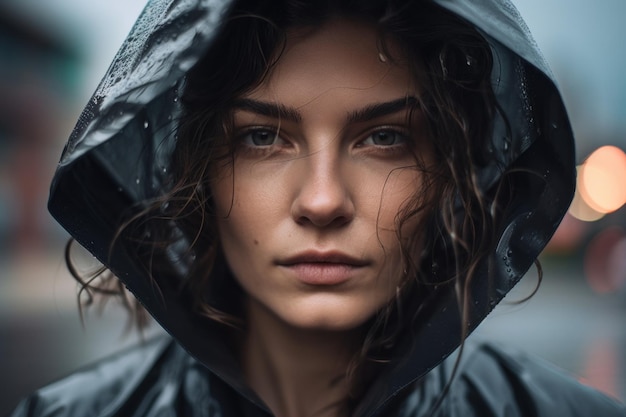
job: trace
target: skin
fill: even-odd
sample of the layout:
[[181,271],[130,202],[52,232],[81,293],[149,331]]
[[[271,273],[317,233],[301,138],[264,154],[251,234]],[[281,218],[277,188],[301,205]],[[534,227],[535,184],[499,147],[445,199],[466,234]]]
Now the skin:
[[[340,408],[332,406],[346,398],[348,387],[345,383],[331,384],[344,370],[362,335],[362,325],[394,297],[402,276],[402,263],[395,219],[406,202],[420,190],[424,172],[417,166],[428,166],[432,158],[421,111],[413,109],[419,91],[398,49],[388,42],[391,58],[380,55],[380,40],[373,26],[337,18],[314,30],[290,29],[285,50],[267,78],[254,90],[240,98],[233,115],[238,146],[233,165],[222,171],[211,185],[218,216],[218,227],[225,256],[235,278],[247,293],[247,337],[243,347],[243,363],[250,384],[277,416],[331,415],[340,415]],[[403,227],[416,228],[421,218],[413,218]],[[411,150],[420,157],[417,162]]]

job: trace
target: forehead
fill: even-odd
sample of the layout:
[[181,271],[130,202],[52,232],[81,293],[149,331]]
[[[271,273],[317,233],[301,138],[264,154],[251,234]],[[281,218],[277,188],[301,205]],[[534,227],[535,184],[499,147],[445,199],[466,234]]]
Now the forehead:
[[325,96],[350,95],[356,100],[374,97],[378,101],[382,101],[415,94],[417,89],[401,50],[391,39],[382,39],[375,26],[363,22],[337,18],[329,21],[319,28],[295,28],[288,30],[285,46],[268,76],[258,87],[248,95],[252,98],[265,98],[283,102],[288,101],[292,106],[299,107],[305,105],[311,101]]

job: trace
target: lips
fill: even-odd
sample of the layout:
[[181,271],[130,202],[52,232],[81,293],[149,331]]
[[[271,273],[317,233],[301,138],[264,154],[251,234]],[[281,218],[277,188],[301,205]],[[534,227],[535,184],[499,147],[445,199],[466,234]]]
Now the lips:
[[360,270],[368,265],[367,261],[339,252],[320,252],[308,251],[280,260],[277,264],[291,273],[301,282],[308,285],[317,286],[330,286],[342,284],[357,275]]
[[367,261],[336,251],[322,252],[308,251],[300,253],[277,262],[279,265],[288,266],[304,263],[318,263],[339,264],[343,264],[358,267],[368,265]]

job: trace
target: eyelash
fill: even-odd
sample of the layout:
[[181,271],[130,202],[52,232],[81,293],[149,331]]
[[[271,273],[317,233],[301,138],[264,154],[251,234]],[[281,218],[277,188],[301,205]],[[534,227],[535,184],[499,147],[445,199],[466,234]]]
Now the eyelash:
[[[245,131],[240,134],[240,141],[245,142],[247,138],[251,135],[260,133],[267,134],[267,138],[271,138],[275,140],[280,138],[279,133],[277,129],[266,128],[262,127],[252,127],[254,128],[249,128]],[[249,146],[262,147],[268,147],[274,144],[274,142],[267,145],[259,145],[252,143],[253,144],[245,143]],[[251,138],[251,142],[255,139]]]
[[[288,142],[281,138],[279,134],[279,129],[267,126],[253,126],[241,130],[236,136],[237,144],[240,151],[251,156],[264,156],[271,152],[276,152],[277,150],[275,145],[277,140],[281,140],[288,144]],[[267,134],[275,139],[270,145],[255,145],[250,137],[253,133],[267,133]]]
[[[396,154],[400,152],[404,152],[411,140],[410,134],[406,128],[399,128],[388,126],[382,126],[372,130],[362,139],[355,144],[355,148],[362,149],[368,153],[383,154],[387,155],[392,154]],[[281,145],[276,142],[281,141],[286,144],[290,143],[281,137],[278,128],[266,126],[252,126],[244,129],[236,135],[239,146],[247,153],[253,153],[266,154],[272,151],[279,151],[276,147]],[[382,145],[373,143],[369,144],[364,144],[365,141],[373,140],[374,135],[382,133],[393,134],[399,142],[388,145]],[[274,140],[271,144],[265,145],[257,145],[252,142],[254,140],[249,136],[256,133],[262,133],[272,136]]]
[[[382,126],[373,130],[363,139],[356,144],[356,147],[374,147],[376,151],[391,152],[395,152],[400,149],[404,150],[409,143],[411,139],[408,129],[404,129],[388,126]],[[374,135],[382,133],[395,135],[395,141],[400,143],[395,143],[384,145],[373,143],[367,145],[363,144],[371,139],[373,140]]]

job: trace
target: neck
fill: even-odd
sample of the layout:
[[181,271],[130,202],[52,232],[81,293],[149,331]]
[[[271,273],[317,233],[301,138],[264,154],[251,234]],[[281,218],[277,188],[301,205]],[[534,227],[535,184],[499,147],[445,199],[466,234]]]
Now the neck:
[[247,314],[248,320],[248,329],[242,351],[242,358],[247,380],[253,389],[266,403],[277,417],[342,417],[347,415],[347,400],[351,389],[346,374],[349,364],[361,338],[361,330],[343,331],[329,331],[294,328],[254,301],[249,301]]

